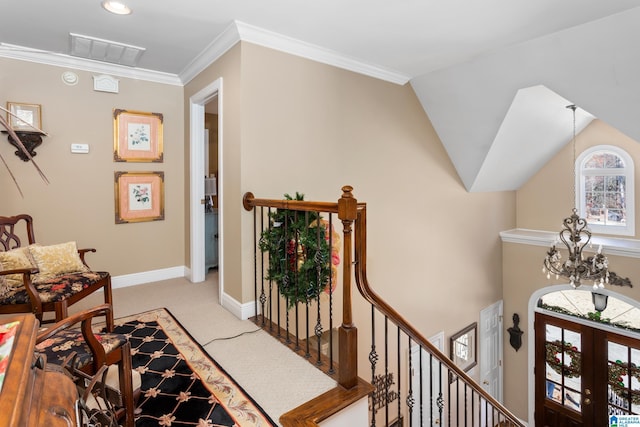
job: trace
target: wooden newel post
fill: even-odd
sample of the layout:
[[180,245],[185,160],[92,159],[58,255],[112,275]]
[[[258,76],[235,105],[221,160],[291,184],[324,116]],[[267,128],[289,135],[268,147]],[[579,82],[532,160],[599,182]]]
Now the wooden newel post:
[[350,389],[358,384],[357,369],[357,329],[353,323],[352,314],[351,284],[352,270],[352,227],[353,223],[357,217],[357,201],[353,196],[351,186],[344,186],[342,189],[343,193],[338,202],[338,218],[342,221],[343,227],[344,242],[343,251],[344,256],[343,279],[343,320],[342,324],[339,328],[339,367],[338,382],[343,388]]

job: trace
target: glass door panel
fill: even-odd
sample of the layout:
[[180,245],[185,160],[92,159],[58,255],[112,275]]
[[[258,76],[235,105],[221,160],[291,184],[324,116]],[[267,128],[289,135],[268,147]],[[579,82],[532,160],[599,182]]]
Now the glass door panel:
[[547,398],[567,408],[577,412],[581,412],[581,403],[582,399],[581,392],[582,387],[581,368],[582,357],[581,348],[581,334],[571,330],[548,324],[545,327],[546,394]]
[[640,368],[640,350],[626,345],[611,341],[607,341],[608,355],[608,415],[640,414]]

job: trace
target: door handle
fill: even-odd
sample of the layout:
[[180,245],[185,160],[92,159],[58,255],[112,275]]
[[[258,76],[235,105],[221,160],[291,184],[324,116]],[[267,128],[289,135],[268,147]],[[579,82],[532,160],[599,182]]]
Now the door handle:
[[485,385],[489,385],[490,383],[486,380],[484,380],[483,383]]

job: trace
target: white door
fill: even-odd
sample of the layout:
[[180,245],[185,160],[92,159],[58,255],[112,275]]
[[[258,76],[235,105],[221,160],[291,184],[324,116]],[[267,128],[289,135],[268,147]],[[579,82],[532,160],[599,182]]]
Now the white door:
[[[412,409],[412,427],[439,425],[443,425],[441,417],[440,409],[437,404],[437,400],[446,382],[446,369],[439,370],[440,363],[436,358],[430,358],[429,353],[423,350],[420,353],[420,348],[417,344],[411,347],[412,368],[410,374],[412,383],[412,393],[414,400],[414,405]],[[432,344],[442,352],[444,348],[444,332],[440,332],[429,339]],[[445,414],[445,410],[443,406],[441,414]],[[429,369],[429,362],[431,360],[431,369]],[[429,408],[429,402],[431,402],[431,408]]]
[[502,323],[503,305],[502,301],[498,301],[480,312],[480,329],[479,333],[480,351],[480,385],[499,402],[503,402],[503,389],[502,385],[503,381],[502,353],[503,349],[502,330]]

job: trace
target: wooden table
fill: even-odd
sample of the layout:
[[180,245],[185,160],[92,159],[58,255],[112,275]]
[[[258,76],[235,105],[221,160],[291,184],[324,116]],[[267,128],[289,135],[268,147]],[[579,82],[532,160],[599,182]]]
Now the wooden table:
[[75,386],[71,380],[64,373],[45,370],[46,362],[43,358],[35,359],[33,351],[39,324],[34,315],[30,314],[21,314],[0,320],[0,326],[14,322],[18,322],[12,345],[1,347],[0,366],[9,358],[0,394],[0,427],[32,427],[43,426],[60,427],[78,426],[77,406],[78,396]]

